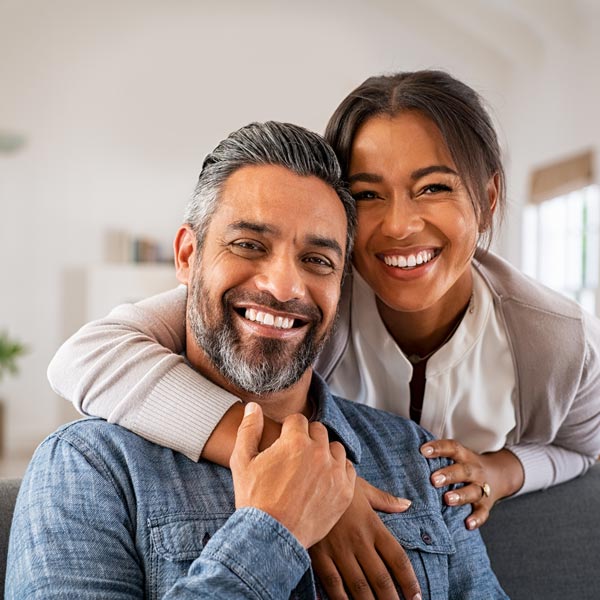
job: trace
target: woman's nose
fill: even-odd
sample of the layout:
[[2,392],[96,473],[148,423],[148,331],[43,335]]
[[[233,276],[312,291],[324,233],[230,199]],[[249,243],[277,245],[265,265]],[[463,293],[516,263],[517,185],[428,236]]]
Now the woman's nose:
[[383,234],[389,237],[397,239],[403,239],[422,230],[424,226],[424,221],[421,213],[418,208],[417,202],[409,198],[403,197],[395,197],[390,203],[386,205],[385,211],[382,217],[381,230]]

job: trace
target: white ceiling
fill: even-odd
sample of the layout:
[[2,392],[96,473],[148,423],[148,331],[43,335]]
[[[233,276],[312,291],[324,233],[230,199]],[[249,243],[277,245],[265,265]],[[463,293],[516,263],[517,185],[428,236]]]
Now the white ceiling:
[[[426,7],[432,17],[444,19],[457,30],[457,35],[467,35],[490,49],[512,64],[530,66],[545,55],[549,47],[564,44],[576,44],[583,31],[589,31],[592,23],[600,24],[600,0],[421,0],[421,6]],[[402,19],[402,3],[397,3],[398,19]]]

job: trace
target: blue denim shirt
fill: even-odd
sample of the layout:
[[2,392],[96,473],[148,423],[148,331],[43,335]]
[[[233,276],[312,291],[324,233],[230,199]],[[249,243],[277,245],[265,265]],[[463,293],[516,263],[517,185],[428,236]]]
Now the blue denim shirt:
[[[33,457],[20,490],[10,538],[6,598],[74,599],[191,598],[251,598],[259,600],[326,597],[311,572],[309,555],[290,532],[266,513],[250,508],[235,510],[231,475],[228,469],[203,461],[195,463],[183,455],[151,443],[118,426],[96,419],[87,419],[63,427],[43,442]],[[446,464],[443,460],[426,460],[419,452],[420,445],[432,437],[410,420],[330,396],[323,381],[314,376],[312,394],[319,399],[319,420],[329,428],[331,438],[342,442],[359,475],[377,487],[413,501],[411,508],[403,514],[379,514],[388,528],[407,550],[426,599],[454,598],[458,600],[506,598],[493,573],[480,534],[466,530],[464,520],[471,508],[448,508],[441,499],[446,489],[434,489],[429,480],[431,473]]]

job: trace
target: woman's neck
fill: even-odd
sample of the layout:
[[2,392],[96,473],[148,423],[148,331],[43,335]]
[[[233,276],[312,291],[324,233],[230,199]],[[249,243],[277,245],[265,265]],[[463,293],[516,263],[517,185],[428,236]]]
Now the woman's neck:
[[394,310],[376,298],[379,313],[387,329],[406,356],[427,357],[433,353],[450,339],[458,327],[469,305],[472,295],[472,281],[469,277],[468,285],[463,285],[457,290],[453,289],[436,303],[419,311],[409,312],[402,312]]

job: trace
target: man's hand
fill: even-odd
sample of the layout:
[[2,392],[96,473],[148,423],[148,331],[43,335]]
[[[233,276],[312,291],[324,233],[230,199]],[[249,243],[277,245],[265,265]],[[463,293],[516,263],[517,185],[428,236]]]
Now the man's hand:
[[421,448],[421,453],[428,458],[445,457],[452,459],[454,464],[434,472],[430,478],[435,488],[454,484],[465,483],[464,487],[446,492],[444,496],[446,504],[456,506],[472,503],[473,511],[466,520],[467,529],[477,529],[486,522],[493,506],[500,499],[516,493],[523,485],[524,477],[523,468],[520,461],[513,453],[506,449],[483,454],[479,454],[463,446],[454,439],[443,439],[426,443]]
[[244,417],[238,431],[235,447],[230,461],[235,493],[236,508],[251,506],[266,512],[281,523],[307,548],[319,541],[328,533],[349,505],[353,497],[356,475],[353,467],[347,459],[344,447],[338,442],[329,443],[327,430],[321,423],[310,423],[302,414],[289,415],[282,424],[281,437],[261,453],[258,449],[263,427],[263,417],[261,407],[255,403],[249,403],[246,407]]
[[404,598],[411,600],[421,600],[420,587],[409,559],[404,549],[384,525],[374,509],[386,512],[403,512],[410,507],[410,501],[392,496],[372,486],[359,477],[355,487],[355,494],[351,505],[329,534],[309,550],[314,569],[329,598],[342,599],[348,598],[346,590],[353,599],[376,600],[398,600],[395,582],[400,586]]

